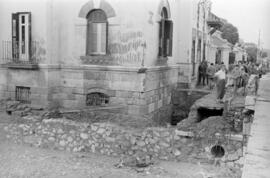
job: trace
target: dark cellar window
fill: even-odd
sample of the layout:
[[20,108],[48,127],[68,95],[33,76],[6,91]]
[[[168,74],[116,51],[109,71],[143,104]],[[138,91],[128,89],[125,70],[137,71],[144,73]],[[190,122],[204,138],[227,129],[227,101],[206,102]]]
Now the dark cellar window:
[[23,103],[31,103],[30,98],[30,87],[16,86],[15,97],[16,101],[19,101]]
[[91,93],[87,94],[86,99],[86,105],[89,106],[101,106],[108,105],[109,103],[109,96],[105,95],[107,94],[96,92]]

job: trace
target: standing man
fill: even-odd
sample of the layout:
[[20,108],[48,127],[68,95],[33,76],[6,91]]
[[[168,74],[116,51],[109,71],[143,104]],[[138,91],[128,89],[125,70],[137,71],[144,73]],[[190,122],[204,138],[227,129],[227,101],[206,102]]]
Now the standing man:
[[211,63],[207,68],[207,74],[208,80],[209,78],[208,85],[210,90],[213,89],[214,85],[214,75],[216,71],[213,63]]
[[203,86],[205,86],[205,84],[208,84],[207,67],[208,67],[207,61],[204,60],[202,63],[203,63],[202,73],[203,77]]
[[214,74],[214,77],[218,78],[217,79],[217,85],[216,83],[217,89],[217,102],[223,102],[222,100],[225,94],[226,77],[226,69],[225,65],[222,65],[220,70]]
[[198,80],[197,85],[199,86],[201,83],[203,72],[203,63],[201,62],[198,68]]

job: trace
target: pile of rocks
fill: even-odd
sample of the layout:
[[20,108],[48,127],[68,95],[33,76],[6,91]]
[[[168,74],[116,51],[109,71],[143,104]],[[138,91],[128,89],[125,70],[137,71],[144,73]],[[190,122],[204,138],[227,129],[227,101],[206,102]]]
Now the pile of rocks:
[[6,107],[5,109],[7,113],[11,115],[12,114],[20,116],[22,116],[22,117],[30,114],[32,109],[29,104],[25,104],[18,101],[7,101],[6,103]]
[[221,143],[220,142],[219,136],[209,141],[209,139],[194,137],[193,132],[182,131],[175,128],[149,128],[141,130],[135,130],[127,129],[111,123],[95,123],[91,124],[87,123],[80,123],[65,119],[47,119],[39,120],[38,117],[26,116],[21,119],[32,122],[23,122],[23,124],[10,124],[5,126],[4,129],[7,133],[7,137],[17,142],[30,144],[34,146],[77,152],[81,151],[90,152],[97,152],[103,154],[121,157],[128,156],[135,156],[137,160],[145,160],[154,159],[171,160],[192,161],[197,162],[199,160],[210,162],[215,159],[211,153],[211,147],[219,143],[225,148],[225,155],[221,159],[223,163],[229,162],[241,166],[237,161],[242,157],[242,139],[238,140],[231,137]]

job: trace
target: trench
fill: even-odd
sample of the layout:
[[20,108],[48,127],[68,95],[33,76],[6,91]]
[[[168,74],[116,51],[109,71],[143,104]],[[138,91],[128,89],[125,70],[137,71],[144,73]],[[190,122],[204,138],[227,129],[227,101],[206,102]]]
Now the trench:
[[198,122],[204,121],[203,120],[213,116],[222,116],[223,114],[223,108],[217,109],[212,109],[204,107],[201,107],[197,109],[198,115],[197,123]]

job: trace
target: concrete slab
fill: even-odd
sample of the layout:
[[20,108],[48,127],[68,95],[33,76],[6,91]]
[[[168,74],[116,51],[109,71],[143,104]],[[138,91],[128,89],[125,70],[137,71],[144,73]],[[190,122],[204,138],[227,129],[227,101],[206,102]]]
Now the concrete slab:
[[[256,104],[255,109],[254,123],[252,124],[250,136],[248,143],[247,150],[245,157],[245,162],[243,170],[242,178],[270,178],[270,101],[264,100],[257,100]],[[266,76],[259,82],[263,82],[261,86],[270,88],[270,76]],[[260,95],[261,98],[264,98],[264,95]],[[263,90],[262,88],[259,90]],[[267,95],[266,97],[268,97],[268,93]]]

